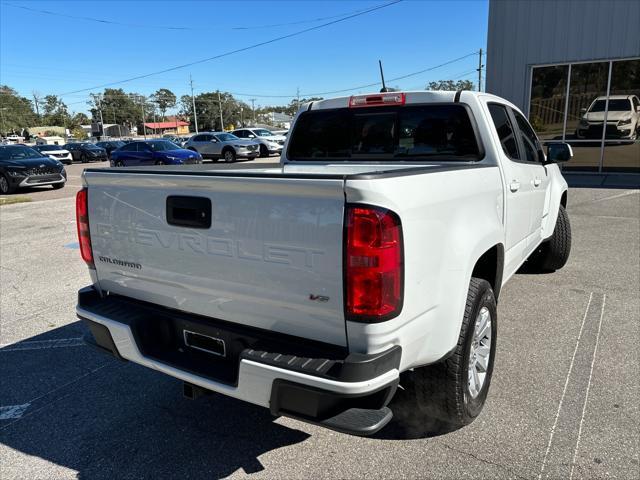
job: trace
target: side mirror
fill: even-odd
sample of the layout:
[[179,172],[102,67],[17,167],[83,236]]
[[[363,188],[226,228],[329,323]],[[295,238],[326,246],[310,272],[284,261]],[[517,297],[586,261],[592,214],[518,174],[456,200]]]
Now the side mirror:
[[250,135],[249,133],[248,138],[256,138],[255,135],[251,134]]
[[213,143],[217,143],[219,141],[215,138],[214,138],[210,141]]
[[570,160],[573,156],[573,152],[571,146],[566,143],[559,142],[555,143],[547,143],[547,158],[546,163],[551,163],[566,162]]

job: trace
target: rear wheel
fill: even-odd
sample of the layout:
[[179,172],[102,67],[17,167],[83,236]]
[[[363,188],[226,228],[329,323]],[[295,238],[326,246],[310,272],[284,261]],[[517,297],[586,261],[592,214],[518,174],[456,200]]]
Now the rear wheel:
[[261,144],[260,147],[260,157],[267,157],[269,156],[269,152],[266,146]]
[[114,162],[114,166],[117,167],[124,167],[124,165],[122,161],[123,160],[117,160]]
[[0,194],[8,194],[12,193],[15,189],[4,175],[0,174]]
[[543,271],[553,271],[561,269],[567,262],[570,254],[571,246],[571,228],[569,218],[565,208],[560,204],[556,224],[552,236],[541,244],[536,251],[532,253],[528,260],[529,265],[536,270]]
[[223,153],[223,157],[226,163],[227,162],[234,162],[236,159],[236,154],[234,150],[229,148],[230,149],[226,149]]
[[88,163],[88,160],[85,154],[83,153],[80,158],[81,162],[84,163]]
[[486,400],[492,376],[496,348],[497,328],[497,310],[495,297],[491,285],[485,280],[473,277],[470,282],[462,324],[457,344],[453,352],[446,360],[407,372],[401,380],[401,384],[404,389],[404,401],[408,407],[396,417],[404,432],[411,431],[410,436],[422,436],[451,431],[471,423],[480,413]]

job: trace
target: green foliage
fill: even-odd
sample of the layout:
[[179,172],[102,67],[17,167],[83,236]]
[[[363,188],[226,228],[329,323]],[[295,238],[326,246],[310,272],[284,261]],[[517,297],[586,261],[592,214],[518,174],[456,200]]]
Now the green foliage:
[[44,97],[44,103],[41,110],[43,111],[41,123],[45,126],[55,126],[66,125],[70,117],[67,110],[67,107],[61,99],[55,95],[48,95]]
[[3,84],[0,88],[0,132],[4,135],[14,132],[19,133],[23,128],[36,125],[38,120],[33,108],[31,101],[24,97],[19,96],[15,90]]
[[437,80],[439,81],[429,82],[426,87],[426,90],[442,90],[446,91],[469,90],[475,90],[474,82],[467,80],[460,80],[456,81],[452,80]]
[[83,140],[85,139],[87,135],[85,131],[80,127],[78,126],[73,128],[70,132],[72,137],[76,139]]
[[154,93],[151,97],[151,99],[158,107],[164,120],[165,113],[167,109],[172,108],[176,106],[176,97],[174,93],[167,89],[161,88]]

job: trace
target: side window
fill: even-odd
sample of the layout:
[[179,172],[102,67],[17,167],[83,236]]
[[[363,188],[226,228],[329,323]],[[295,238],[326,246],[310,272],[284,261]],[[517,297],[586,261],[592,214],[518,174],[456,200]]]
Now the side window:
[[207,135],[202,135],[202,139],[201,141],[209,142],[210,141],[213,139],[213,135],[205,134]]
[[246,131],[242,130],[236,132],[234,132],[234,136],[235,135],[240,138],[246,138]]
[[500,140],[504,153],[510,158],[516,160],[520,158],[517,145],[517,141],[515,136],[513,127],[510,120],[505,107],[497,104],[490,104],[489,109],[492,119]]
[[519,113],[512,110],[516,118],[519,129],[521,139],[524,146],[525,159],[530,162],[537,162],[541,161],[540,154],[542,150],[538,139],[532,128],[524,117]]
[[633,104],[634,110],[637,110],[637,107],[640,106],[640,99],[639,101],[638,97],[633,97]]

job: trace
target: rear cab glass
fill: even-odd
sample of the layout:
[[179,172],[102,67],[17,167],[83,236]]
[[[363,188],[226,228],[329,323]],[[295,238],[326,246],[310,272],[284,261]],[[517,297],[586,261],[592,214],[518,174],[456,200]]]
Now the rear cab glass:
[[484,155],[470,111],[464,104],[441,104],[356,108],[324,109],[308,111],[301,114],[295,125],[288,148],[287,157],[290,161],[320,161],[326,159],[334,161],[399,161],[424,160],[479,161]]

